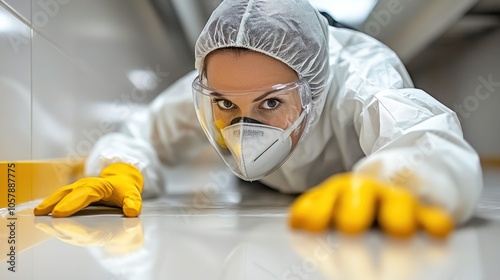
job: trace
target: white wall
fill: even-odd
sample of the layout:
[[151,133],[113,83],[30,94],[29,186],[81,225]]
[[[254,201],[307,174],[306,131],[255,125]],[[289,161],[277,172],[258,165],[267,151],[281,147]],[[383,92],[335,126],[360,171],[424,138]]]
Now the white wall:
[[[465,137],[479,153],[482,158],[500,158],[500,27],[490,32],[463,37],[439,41],[418,56],[408,67],[417,87],[422,88],[449,107],[456,111],[463,128]],[[488,80],[494,81],[489,86],[485,85]]]
[[81,157],[86,155],[90,147],[101,135],[117,128],[116,124],[129,116],[131,112],[149,101],[171,83],[193,68],[193,57],[179,28],[173,21],[166,28],[161,22],[149,1],[121,0],[0,0],[0,161]]
[[0,160],[27,159],[31,159],[31,52],[29,48],[18,48],[12,43],[18,38],[30,37],[30,29],[17,18],[0,5],[0,136]]

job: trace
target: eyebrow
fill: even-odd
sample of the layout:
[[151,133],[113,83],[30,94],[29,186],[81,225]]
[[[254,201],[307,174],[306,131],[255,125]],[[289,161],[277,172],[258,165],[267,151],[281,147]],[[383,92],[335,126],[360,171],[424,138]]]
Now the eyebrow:
[[[271,94],[279,91],[283,89],[273,89],[271,90],[266,92],[252,100],[252,102],[256,102],[261,100],[265,98],[267,96]],[[224,95],[220,93],[216,92],[211,92],[210,95],[218,97],[224,97]]]
[[273,89],[269,91],[268,91],[254,99],[253,101],[252,99],[252,102],[256,102],[261,100],[265,98],[267,96],[271,94],[279,91],[283,89]]

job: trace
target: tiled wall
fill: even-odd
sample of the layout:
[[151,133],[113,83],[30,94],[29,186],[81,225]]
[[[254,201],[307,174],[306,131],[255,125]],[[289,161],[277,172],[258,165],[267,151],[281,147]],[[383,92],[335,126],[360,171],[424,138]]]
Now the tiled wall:
[[149,1],[121,0],[0,0],[0,161],[82,157],[99,136],[117,128],[117,124],[142,104],[146,104],[171,83],[193,68],[193,58],[184,38],[174,20],[167,26],[163,25]]

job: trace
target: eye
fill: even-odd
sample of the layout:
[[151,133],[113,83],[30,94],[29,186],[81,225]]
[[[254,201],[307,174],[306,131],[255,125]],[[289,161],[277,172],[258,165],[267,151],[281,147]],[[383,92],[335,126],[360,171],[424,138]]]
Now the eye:
[[279,99],[275,98],[271,98],[262,102],[262,108],[269,110],[275,109],[283,102]]
[[218,107],[223,110],[227,110],[232,109],[236,107],[236,105],[230,101],[226,99],[214,99],[213,103],[217,103]]

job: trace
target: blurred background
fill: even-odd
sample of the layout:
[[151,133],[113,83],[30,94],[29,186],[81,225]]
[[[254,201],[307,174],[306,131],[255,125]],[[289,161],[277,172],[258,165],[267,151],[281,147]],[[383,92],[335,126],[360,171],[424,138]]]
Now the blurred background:
[[[0,0],[0,161],[61,159],[72,160],[86,156],[94,142],[101,136],[118,128],[118,124],[135,111],[143,107],[173,82],[194,68],[193,47],[196,39],[210,13],[221,1],[213,0]],[[310,0],[318,9],[327,12],[339,21],[377,38],[395,50],[407,66],[415,84],[457,112],[467,138],[485,162],[498,162],[500,158],[500,53],[500,1],[496,0],[378,0]]]

